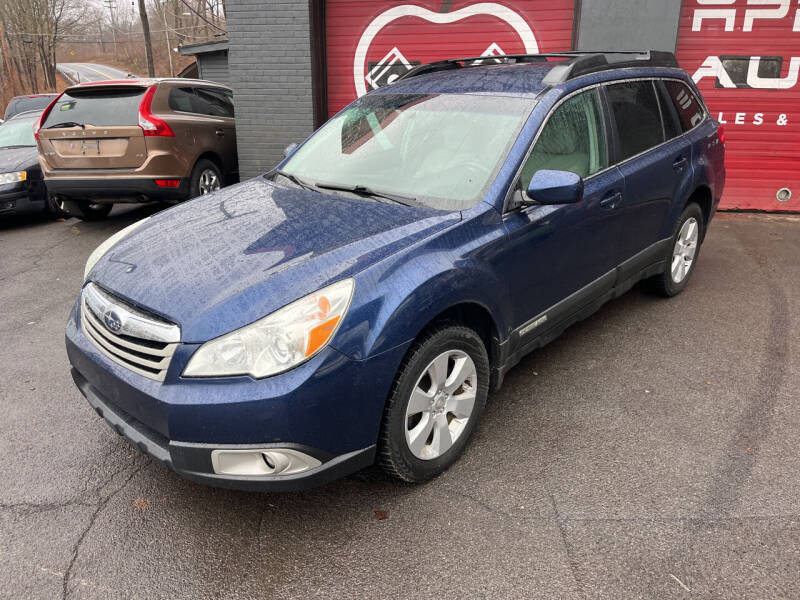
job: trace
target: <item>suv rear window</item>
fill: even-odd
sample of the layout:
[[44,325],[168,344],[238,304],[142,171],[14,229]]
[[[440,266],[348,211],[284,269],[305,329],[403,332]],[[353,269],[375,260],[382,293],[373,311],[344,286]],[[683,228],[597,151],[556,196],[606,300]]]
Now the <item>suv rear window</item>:
[[54,96],[46,96],[42,97],[24,97],[12,99],[9,103],[6,109],[6,119],[23,112],[34,110],[42,110],[48,106],[52,100]]
[[133,89],[89,90],[73,91],[60,97],[49,114],[43,125],[44,129],[57,127],[62,124],[69,126],[76,123],[81,125],[106,126],[129,126],[138,125],[138,111],[141,100],[145,92],[145,88],[131,88]]
[[664,140],[659,106],[652,81],[647,80],[608,85],[608,96],[616,123],[619,137],[621,161],[661,144]]

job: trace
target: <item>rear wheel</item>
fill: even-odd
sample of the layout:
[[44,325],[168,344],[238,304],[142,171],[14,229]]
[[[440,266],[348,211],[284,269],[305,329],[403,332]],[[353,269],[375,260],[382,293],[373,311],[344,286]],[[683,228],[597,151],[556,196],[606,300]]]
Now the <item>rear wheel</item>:
[[113,204],[103,203],[93,203],[87,200],[60,200],[56,202],[59,209],[73,216],[85,221],[98,221],[107,218],[113,207]]
[[190,197],[192,198],[210,193],[221,189],[222,185],[222,175],[218,166],[210,160],[202,159],[197,162],[192,171],[190,178]]
[[385,410],[379,443],[379,465],[391,476],[402,481],[414,483],[425,481],[443,472],[458,459],[476,426],[486,402],[489,380],[489,361],[483,342],[476,332],[466,327],[451,325],[433,331],[414,344],[399,371]]
[[702,210],[697,204],[691,203],[686,207],[678,220],[672,239],[669,252],[665,259],[664,271],[650,280],[655,292],[668,297],[678,295],[687,285],[698,258],[704,230],[704,222]]
[[47,194],[45,204],[45,212],[49,214],[53,218],[64,218],[70,216],[69,212],[65,209],[63,201],[54,196],[48,195]]

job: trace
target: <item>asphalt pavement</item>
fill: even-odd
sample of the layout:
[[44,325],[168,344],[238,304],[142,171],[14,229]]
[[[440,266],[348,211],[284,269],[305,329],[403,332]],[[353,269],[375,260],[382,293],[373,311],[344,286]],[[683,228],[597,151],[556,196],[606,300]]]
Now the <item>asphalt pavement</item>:
[[108,80],[126,79],[129,72],[105,65],[92,63],[56,63],[56,69],[72,84]]
[[714,222],[689,287],[680,297],[664,301],[635,288],[521,363],[493,397],[474,439],[460,462],[438,479],[420,487],[399,486],[369,472],[304,493],[273,495],[220,490],[189,483],[133,449],[93,412],[71,382],[63,340],[64,322],[80,288],[84,261],[100,241],[155,207],[117,207],[106,222],[54,221],[35,217],[0,220],[0,457],[0,598],[26,599],[89,598],[252,599],[315,598],[401,599],[590,598],[692,598],[800,598],[800,405],[800,218],[724,214]]

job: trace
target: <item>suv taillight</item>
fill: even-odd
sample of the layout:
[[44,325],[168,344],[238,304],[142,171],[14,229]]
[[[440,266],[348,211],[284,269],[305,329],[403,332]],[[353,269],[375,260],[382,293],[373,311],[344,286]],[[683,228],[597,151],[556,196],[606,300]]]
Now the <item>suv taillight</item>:
[[722,124],[719,124],[718,127],[718,132],[717,130],[719,140],[724,144],[725,142],[725,133],[724,128]]
[[167,123],[153,114],[151,110],[152,100],[156,90],[156,86],[151,86],[146,91],[139,107],[138,124],[142,129],[145,136],[158,136],[175,137],[174,133]]
[[34,135],[36,140],[39,141],[39,132],[43,124],[47,118],[53,107],[58,100],[63,94],[63,92],[55,97],[52,101],[44,110],[41,114],[39,118],[34,125],[33,130]]

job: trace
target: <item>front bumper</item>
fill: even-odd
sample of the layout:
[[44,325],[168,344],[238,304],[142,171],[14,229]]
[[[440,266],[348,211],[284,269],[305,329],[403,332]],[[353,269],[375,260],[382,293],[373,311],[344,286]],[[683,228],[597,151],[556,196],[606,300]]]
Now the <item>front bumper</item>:
[[[109,202],[177,201],[189,198],[189,179],[168,176],[158,177],[138,177],[112,178],[99,175],[95,178],[48,177],[45,181],[48,192],[52,195],[62,196],[72,200],[82,200],[86,199]],[[174,188],[160,187],[155,183],[155,179],[180,179],[180,186]]]
[[[244,377],[209,379],[183,379],[180,375],[198,344],[182,344],[176,351],[163,382],[155,381],[133,372],[107,358],[81,333],[78,310],[73,310],[67,326],[66,343],[75,383],[93,408],[134,445],[186,478],[210,485],[248,490],[281,491],[299,490],[319,485],[364,468],[374,461],[377,436],[384,405],[394,374],[405,350],[399,348],[365,361],[354,361],[329,347],[302,365],[286,373],[261,380]],[[277,448],[298,450],[321,461],[320,466],[292,475],[236,476],[215,474],[211,459],[212,450]]]
[[35,193],[35,188],[32,188],[29,182],[19,182],[21,183],[8,184],[0,186],[0,215],[16,214],[42,211],[45,207],[45,200],[43,196]]

